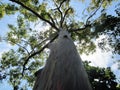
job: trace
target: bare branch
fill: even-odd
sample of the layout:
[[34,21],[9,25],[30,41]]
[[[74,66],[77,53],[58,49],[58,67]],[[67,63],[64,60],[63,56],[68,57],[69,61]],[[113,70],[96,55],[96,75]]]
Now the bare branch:
[[35,56],[36,55],[41,53],[44,49],[48,47],[49,44],[55,40],[58,36],[58,34],[45,45],[39,50],[35,52],[28,56],[23,65],[22,76],[24,75],[24,71],[26,70],[26,64],[28,63],[29,59]]
[[40,19],[46,22],[52,26],[52,27],[58,31],[60,30],[55,26],[55,24],[44,18],[36,12],[22,3],[20,1],[16,0],[9,0],[16,3],[20,5],[26,9],[31,12],[35,15]]

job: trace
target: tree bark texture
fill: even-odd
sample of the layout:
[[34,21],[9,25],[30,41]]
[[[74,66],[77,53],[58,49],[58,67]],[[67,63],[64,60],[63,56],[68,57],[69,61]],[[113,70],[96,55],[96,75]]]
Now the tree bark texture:
[[73,42],[70,36],[67,31],[60,31],[58,38],[58,39],[49,45],[50,50],[50,54],[48,58],[45,66],[43,70],[42,71],[40,70],[41,73],[37,73],[39,74],[37,75],[33,90],[92,90],[89,82],[87,74],[83,66],[81,59]]

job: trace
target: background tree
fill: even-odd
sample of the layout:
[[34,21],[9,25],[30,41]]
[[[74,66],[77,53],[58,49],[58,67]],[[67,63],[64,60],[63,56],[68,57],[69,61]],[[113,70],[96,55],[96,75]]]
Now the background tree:
[[120,88],[120,87],[116,86],[119,85],[116,81],[116,77],[113,72],[112,72],[110,67],[104,68],[96,67],[88,65],[91,63],[87,61],[84,61],[84,65],[88,74],[89,78],[90,81],[93,88],[93,90],[117,90],[118,89],[119,90]]
[[[108,15],[106,11],[107,7],[115,0],[92,0],[90,1],[90,5],[86,9],[87,14],[83,15],[85,19],[84,20],[76,19],[75,15],[76,15],[74,7],[71,4],[72,0],[18,0],[9,0],[5,1],[0,1],[0,18],[2,18],[6,15],[17,15],[17,23],[13,25],[8,23],[9,31],[4,39],[4,40],[12,45],[17,46],[16,48],[12,49],[7,52],[3,53],[1,60],[0,71],[0,75],[2,78],[6,78],[13,86],[15,88],[21,87],[19,86],[23,80],[27,81],[29,86],[33,86],[34,75],[33,75],[35,71],[39,69],[39,67],[43,65],[45,59],[48,55],[48,50],[45,50],[45,49],[49,43],[54,41],[57,37],[57,33],[59,32],[60,28],[67,30],[71,33],[73,40],[77,42],[77,47],[80,53],[84,53],[89,54],[94,52],[97,45],[95,45],[94,41],[102,35],[103,35],[107,36],[101,40],[98,44],[99,47],[104,50],[109,50],[113,52],[113,54],[120,54],[120,48],[119,50],[120,44],[119,38],[120,34],[120,30],[119,26],[120,22],[120,11],[119,4],[117,7],[115,13],[116,11],[116,16]],[[41,24],[48,27],[48,29],[42,31],[36,30],[34,29],[34,25],[39,25],[37,24]],[[96,18],[94,17],[97,12],[101,13]],[[81,0],[78,2],[82,1],[84,4],[84,0]],[[110,47],[109,49],[107,46],[108,44]]]

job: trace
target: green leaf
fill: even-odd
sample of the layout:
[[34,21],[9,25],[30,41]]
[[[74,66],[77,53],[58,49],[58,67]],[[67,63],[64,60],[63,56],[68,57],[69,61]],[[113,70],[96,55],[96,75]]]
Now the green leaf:
[[5,5],[0,5],[0,18],[2,18],[5,14]]
[[8,4],[7,6],[6,4],[5,10],[6,14],[10,15],[16,13],[14,12],[18,11],[18,7],[17,7],[14,5],[12,5]]

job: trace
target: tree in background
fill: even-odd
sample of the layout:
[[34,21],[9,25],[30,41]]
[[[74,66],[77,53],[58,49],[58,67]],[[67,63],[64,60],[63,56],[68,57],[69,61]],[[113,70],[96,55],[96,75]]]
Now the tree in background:
[[[99,46],[102,50],[111,51],[115,54],[120,54],[120,38],[119,40],[120,32],[120,11],[119,4],[117,7],[115,11],[116,12],[116,16],[108,15],[106,11],[107,7],[114,1],[112,0],[92,0],[90,1],[90,5],[86,8],[85,12],[88,12],[83,14],[84,20],[79,19],[79,17],[77,20],[75,9],[72,5],[72,0],[10,0],[6,1],[0,1],[0,18],[4,18],[5,15],[16,15],[17,17],[17,23],[14,24],[16,25],[8,24],[9,30],[9,31],[4,39],[7,42],[14,46],[18,45],[15,49],[12,49],[7,52],[3,53],[1,60],[0,69],[0,74],[1,78],[6,78],[14,88],[14,90],[16,90],[16,88],[27,88],[20,85],[23,80],[29,82],[25,85],[29,86],[33,86],[33,82],[35,78],[33,74],[38,70],[40,66],[44,65],[44,61],[48,56],[48,50],[45,50],[49,43],[53,42],[57,37],[60,29],[61,28],[68,31],[70,33],[71,33],[72,38],[77,44],[78,51],[81,53],[85,53],[87,54],[95,52],[96,46]],[[34,26],[39,24],[39,25],[46,26],[48,27],[48,29],[40,31],[34,29]],[[106,37],[101,40],[97,45],[94,42],[95,40],[101,36],[101,35],[105,35]],[[99,12],[99,14],[95,19],[94,15],[95,16],[97,12]],[[84,0],[76,1],[77,2],[85,2]]]
[[116,81],[116,77],[113,72],[112,72],[110,67],[104,68],[96,67],[88,65],[91,63],[87,61],[84,61],[84,65],[88,74],[89,78],[90,81],[93,88],[93,90],[119,90],[120,88],[118,85],[119,85]]

